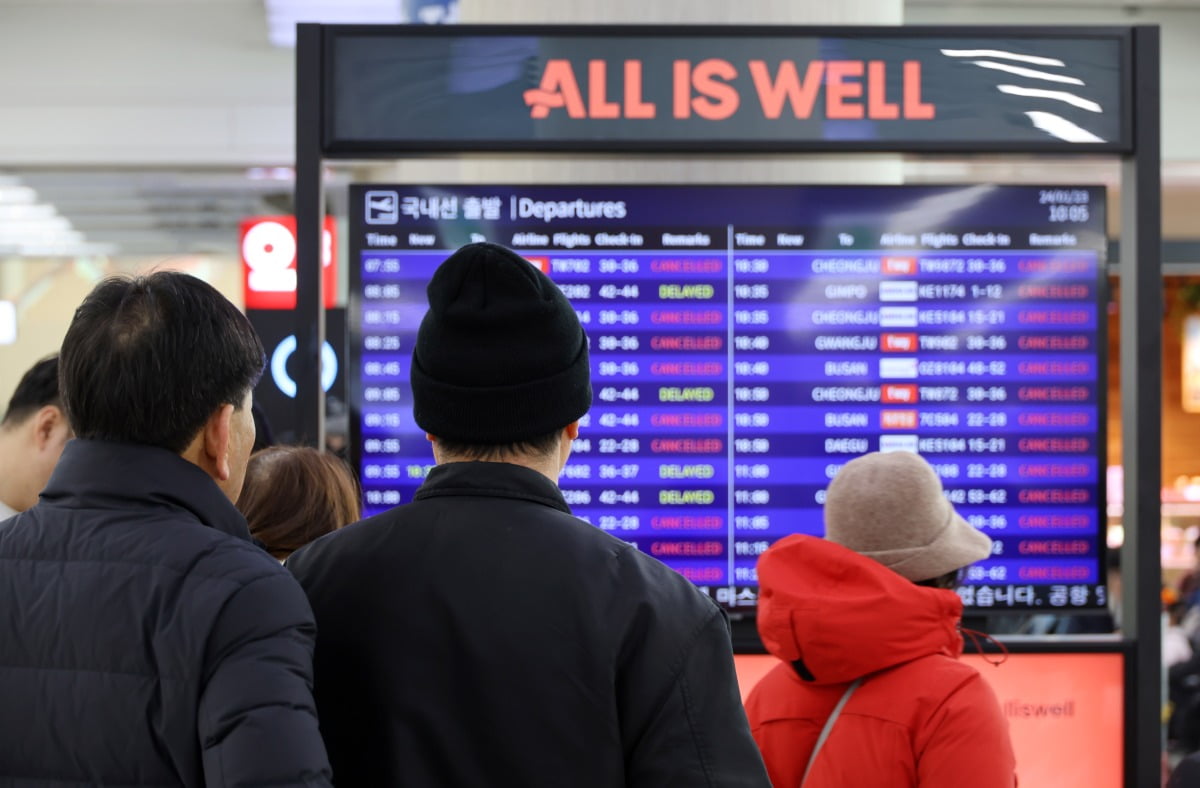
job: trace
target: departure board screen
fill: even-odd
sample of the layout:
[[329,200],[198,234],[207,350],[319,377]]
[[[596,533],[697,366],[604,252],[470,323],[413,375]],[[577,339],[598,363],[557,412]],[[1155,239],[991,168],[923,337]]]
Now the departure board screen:
[[956,510],[995,541],[994,556],[967,569],[959,592],[967,606],[978,609],[1086,609],[1104,605],[1105,354],[1104,195],[1100,187],[962,186],[419,186],[371,184],[351,187],[351,360],[357,455],[367,515],[410,501],[433,463],[429,444],[411,414],[410,355],[426,304],[425,287],[439,263],[463,244],[484,240],[509,246],[544,271],[572,302],[589,337],[594,398],[559,484],[574,514],[666,563],[732,611],[752,612],[757,600],[756,558],[788,533],[822,535],[824,490],[845,462],[868,451],[918,452],[935,467]]

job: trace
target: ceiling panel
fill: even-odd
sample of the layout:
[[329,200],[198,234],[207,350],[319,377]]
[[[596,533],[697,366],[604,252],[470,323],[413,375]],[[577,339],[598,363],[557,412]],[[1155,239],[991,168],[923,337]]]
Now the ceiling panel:
[[69,221],[72,229],[82,234],[85,246],[99,245],[106,253],[128,255],[155,255],[208,253],[237,254],[238,225],[245,216],[291,212],[291,173],[266,171],[270,177],[250,177],[246,169],[221,170],[131,171],[96,171],[74,172],[19,170],[6,173],[34,190],[39,204],[53,206],[55,213]]

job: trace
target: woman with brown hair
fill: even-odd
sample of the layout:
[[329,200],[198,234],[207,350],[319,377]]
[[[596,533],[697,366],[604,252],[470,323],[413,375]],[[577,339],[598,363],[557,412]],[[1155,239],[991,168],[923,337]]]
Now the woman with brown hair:
[[273,446],[256,453],[250,458],[242,491],[236,505],[247,520],[251,533],[271,555],[282,561],[295,551],[318,538],[362,518],[357,485],[345,463],[335,456],[309,447]]

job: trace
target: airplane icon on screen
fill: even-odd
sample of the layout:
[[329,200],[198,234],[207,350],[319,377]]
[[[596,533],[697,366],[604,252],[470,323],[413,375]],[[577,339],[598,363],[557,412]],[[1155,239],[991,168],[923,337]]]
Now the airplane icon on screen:
[[370,224],[396,224],[399,220],[399,208],[400,202],[398,193],[394,191],[376,191],[365,192],[365,223]]

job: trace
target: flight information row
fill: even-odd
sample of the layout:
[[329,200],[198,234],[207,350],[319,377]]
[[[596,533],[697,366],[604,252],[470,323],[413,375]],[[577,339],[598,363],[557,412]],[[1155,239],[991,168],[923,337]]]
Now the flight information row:
[[[627,277],[637,274],[638,280],[662,278],[740,281],[745,276],[789,280],[799,277],[831,277],[875,283],[878,277],[916,277],[923,281],[968,277],[983,281],[1036,278],[1038,286],[1057,285],[1064,281],[1095,283],[1099,256],[1088,250],[1067,251],[1019,250],[980,254],[956,252],[917,252],[874,250],[764,251],[760,252],[664,249],[623,252],[522,249],[519,253],[556,281],[570,281],[574,277]],[[427,280],[452,250],[366,250],[361,253],[361,274],[364,285],[380,282],[394,282],[398,276]]]
[[[638,300],[649,302],[725,302],[731,297],[736,300],[836,302],[1001,301],[1047,300],[1090,301],[1096,299],[1096,281],[1053,284],[1027,282],[984,282],[967,280],[935,282],[921,282],[916,280],[846,281],[823,277],[797,281],[793,276],[774,281],[754,281],[761,278],[756,276],[730,285],[724,277],[701,283],[680,282],[677,277],[630,282],[622,276],[612,281],[592,277],[559,283],[559,288],[572,301]],[[363,288],[363,298],[375,301],[398,301],[418,291],[416,279],[367,284]]]
[[[983,333],[889,332],[876,333],[823,331],[819,332],[758,331],[750,333],[735,333],[731,339],[726,332],[688,333],[631,330],[609,331],[593,327],[589,342],[590,353],[596,358],[606,354],[616,356],[637,353],[663,354],[682,353],[694,356],[727,357],[730,348],[737,355],[760,355],[772,352],[842,354],[905,353],[918,353],[923,357],[939,357],[944,354],[967,351],[976,354],[1018,351],[1027,354],[1093,351],[1098,340],[1095,335],[1086,333],[991,331]],[[412,339],[386,331],[364,336],[364,349],[373,353],[411,350]],[[363,369],[366,377],[397,374],[403,367],[403,359],[396,357],[387,360],[374,359],[365,363]]]
[[[618,403],[622,406],[672,404],[671,413],[680,413],[680,426],[706,426],[705,422],[688,421],[690,411],[705,412],[713,406],[724,406],[733,401],[741,407],[759,406],[782,400],[791,403],[822,403],[834,408],[861,408],[870,413],[875,405],[905,404],[1042,403],[1048,405],[1072,405],[1095,404],[1098,393],[1095,386],[1082,384],[1060,385],[1038,382],[1004,383],[998,381],[961,385],[934,385],[907,383],[872,385],[845,385],[791,384],[783,388],[766,381],[749,385],[735,381],[733,386],[711,383],[696,385],[694,381],[681,380],[649,384],[626,381],[593,382],[597,413]],[[367,402],[390,402],[411,404],[411,392],[405,387],[367,384]],[[404,417],[389,410],[381,411],[367,407],[365,427],[397,427]],[[398,381],[403,362],[364,362],[364,372],[370,364],[395,364],[387,373]],[[653,426],[671,426],[665,415]],[[583,426],[593,426],[593,419],[588,419]]]
[[[972,566],[965,579],[966,583],[1038,582],[1042,583],[1063,582],[1094,585],[1102,582],[1093,551],[1092,555],[1073,558],[1034,556],[1023,556],[1010,560],[986,560]],[[661,560],[672,568],[696,582],[721,584],[751,583],[756,581],[755,565],[758,555],[730,557],[716,551],[722,546],[721,540],[688,543],[688,550],[697,551],[711,550],[715,554],[712,558],[680,557],[682,543],[651,538],[626,540],[633,546]]]
[[[1072,332],[1088,332],[1097,329],[1099,310],[1095,304],[1081,304],[1068,307],[1051,302],[1006,303],[1000,306],[956,307],[881,306],[877,308],[834,307],[819,303],[758,304],[730,309],[721,302],[699,308],[667,308],[657,305],[632,304],[601,308],[575,302],[574,307],[581,323],[590,332],[593,328],[646,326],[659,331],[675,330],[691,332],[721,330],[732,326],[794,331],[865,330],[888,328],[921,329],[955,327],[995,329],[1036,330],[1056,329]],[[370,302],[362,308],[362,329],[368,333],[406,333],[417,331],[426,309],[424,305],[413,302]]]
[[[1095,406],[1017,406],[982,409],[966,404],[957,409],[892,407],[844,409],[836,407],[747,407],[731,412],[690,408],[635,408],[597,412],[586,423],[590,433],[615,432],[654,453],[671,453],[671,442],[660,436],[667,432],[682,432],[692,435],[758,434],[769,430],[772,437],[787,439],[808,434],[826,437],[829,441],[855,440],[874,434],[876,430],[936,432],[942,431],[963,432],[1014,429],[1022,432],[1063,431],[1092,432],[1097,426],[1099,417]],[[386,419],[382,413],[379,418],[365,419],[364,434],[369,436],[373,425],[385,430],[411,422],[402,414]],[[389,396],[398,389],[374,388],[365,402],[400,402],[400,398]],[[1058,452],[1073,453],[1091,448],[1092,443],[1061,443]],[[575,448],[578,453],[588,453],[593,445],[588,437],[582,437]],[[811,444],[821,446],[826,453],[843,453],[831,444]],[[1020,450],[1015,440],[1012,449]]]
[[[903,434],[867,434],[833,438],[822,434],[806,435],[774,435],[759,437],[731,437],[726,433],[668,436],[646,435],[639,437],[628,437],[622,434],[608,438],[582,437],[573,442],[572,453],[576,463],[592,455],[600,456],[639,455],[648,457],[660,455],[677,455],[706,458],[727,456],[731,449],[735,456],[769,455],[770,462],[798,456],[831,459],[875,451],[909,451],[927,456],[946,455],[986,455],[987,464],[1002,460],[1005,453],[1029,453],[1094,454],[1095,436],[1087,433],[1075,435],[1054,430],[1041,434],[983,434],[971,437],[954,434],[942,436],[926,436]],[[364,458],[375,455],[428,457],[428,445],[421,445],[425,435],[399,434],[386,430],[364,438]]]
[[[875,359],[845,358],[815,355],[763,356],[729,363],[726,358],[628,356],[617,359],[593,359],[593,379],[602,384],[606,377],[633,382],[649,382],[667,379],[689,379],[697,382],[729,379],[771,378],[771,384],[812,383],[831,379],[863,383],[881,380],[903,380],[950,381],[963,378],[1003,379],[1016,374],[1026,381],[1091,381],[1097,377],[1100,361],[1092,354],[1061,354],[1030,357],[1016,355],[992,356],[985,360],[975,356],[924,358],[913,356],[887,356]],[[404,382],[409,379],[409,364],[397,359],[378,358],[364,363],[364,375],[377,381]],[[368,372],[366,364],[375,364]]]
[[[630,499],[612,500],[605,503],[631,503],[656,501],[665,504],[714,503],[710,501],[682,499],[663,484],[727,485],[733,479],[739,484],[776,482],[804,490],[797,480],[816,479],[831,480],[844,465],[827,457],[728,460],[724,457],[717,458],[682,455],[639,460],[580,458],[576,455],[568,464],[562,475],[562,484],[605,483],[611,479],[631,486],[639,482],[653,486],[629,489]],[[931,456],[925,457],[950,489],[960,481],[1009,481],[1033,484],[1064,484],[1094,482],[1100,478],[1101,469],[1095,456],[1085,455],[1074,458],[1032,455],[1020,457],[992,457],[977,461]],[[364,475],[368,479],[423,478],[427,464],[418,456],[410,460],[389,450],[391,439],[367,439],[373,443],[363,448],[368,461]],[[951,501],[978,503],[971,499],[976,492],[990,500],[995,496],[979,491],[953,493],[947,489]],[[1044,502],[1033,494],[1034,487],[1027,487],[1031,491],[1020,496],[1021,500]],[[394,457],[393,461],[377,463],[370,458],[373,454]],[[814,489],[820,490],[824,487],[817,483]]]

